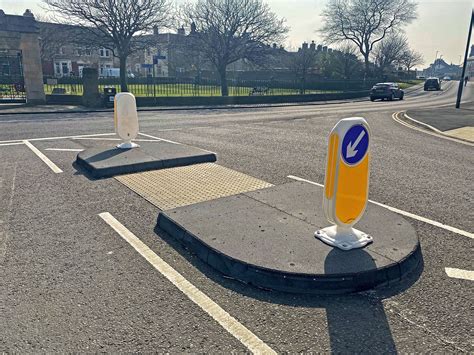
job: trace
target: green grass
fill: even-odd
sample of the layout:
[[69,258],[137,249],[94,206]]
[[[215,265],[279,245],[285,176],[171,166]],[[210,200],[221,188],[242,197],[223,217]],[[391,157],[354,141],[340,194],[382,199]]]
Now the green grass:
[[[130,84],[128,86],[129,91],[137,97],[171,97],[194,96],[206,97],[221,96],[221,90],[220,86],[185,84],[158,84],[154,85]],[[79,84],[64,84],[52,85],[44,84],[45,94],[51,94],[54,88],[65,88],[68,95],[83,95],[83,87]],[[273,88],[267,91],[264,95],[299,95],[299,89]],[[249,96],[253,87],[237,87],[229,86],[229,96]],[[316,90],[306,90],[305,94],[329,93],[336,93],[342,91]],[[120,93],[120,85],[99,85],[99,92],[103,92],[104,87],[115,87]]]
[[399,86],[401,89],[405,89],[410,87],[424,82],[423,80],[410,80],[412,81],[405,82],[401,82],[400,81]]

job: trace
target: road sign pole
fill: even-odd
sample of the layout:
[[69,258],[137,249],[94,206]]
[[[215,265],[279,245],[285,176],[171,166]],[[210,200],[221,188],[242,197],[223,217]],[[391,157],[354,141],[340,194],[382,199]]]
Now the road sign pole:
[[136,105],[136,100],[133,94],[129,93],[120,93],[115,95],[114,104],[114,117],[115,133],[124,141],[116,147],[122,149],[129,149],[139,147],[139,145],[131,141],[137,137],[139,131],[137,110]]
[[327,162],[323,200],[323,208],[328,221],[335,225],[315,231],[315,237],[329,245],[345,250],[364,247],[373,241],[372,237],[366,233],[353,228],[363,215],[368,201],[369,166],[370,158],[370,129],[364,118],[345,118],[338,122],[331,132],[329,138]]
[[467,64],[468,53],[469,49],[470,41],[471,41],[472,29],[474,25],[474,10],[472,10],[471,17],[470,26],[469,28],[467,41],[462,72],[458,88],[458,91],[456,103],[456,108],[459,109],[460,107],[463,89],[463,81],[464,81]]

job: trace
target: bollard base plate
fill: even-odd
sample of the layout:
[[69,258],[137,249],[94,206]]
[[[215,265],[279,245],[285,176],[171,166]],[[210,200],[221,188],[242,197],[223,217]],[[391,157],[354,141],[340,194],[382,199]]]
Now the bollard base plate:
[[116,146],[117,148],[122,149],[129,149],[141,147],[137,144],[132,142],[124,142]]
[[353,228],[346,228],[335,225],[316,231],[314,236],[326,244],[331,246],[336,247],[342,250],[350,250],[355,249],[362,248],[373,242],[372,237],[366,233]]

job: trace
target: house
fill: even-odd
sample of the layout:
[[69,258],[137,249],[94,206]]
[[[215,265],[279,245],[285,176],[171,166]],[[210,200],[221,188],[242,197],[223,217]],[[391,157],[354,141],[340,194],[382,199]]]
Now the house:
[[458,65],[450,64],[446,63],[442,58],[439,58],[427,68],[423,70],[423,75],[427,77],[433,76],[434,77],[439,77],[441,78],[447,76],[454,78],[459,77],[461,73],[461,69]]

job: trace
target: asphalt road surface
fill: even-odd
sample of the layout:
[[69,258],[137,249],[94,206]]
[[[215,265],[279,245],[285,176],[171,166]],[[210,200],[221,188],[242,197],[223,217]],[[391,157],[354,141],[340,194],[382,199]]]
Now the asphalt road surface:
[[[0,116],[0,352],[177,352],[222,353],[251,351],[241,338],[231,335],[227,323],[218,322],[176,287],[124,240],[98,214],[108,212],[165,262],[214,302],[211,307],[219,307],[269,348],[277,352],[392,353],[397,352],[473,353],[474,285],[472,278],[474,242],[472,235],[474,228],[473,202],[474,160],[473,147],[410,129],[393,120],[393,113],[413,108],[454,105],[457,84],[449,81],[441,92],[425,92],[419,87],[406,90],[405,101],[350,102],[337,104],[245,109],[185,110],[140,113],[140,132],[217,152],[219,164],[275,184],[289,182],[289,174],[323,184],[328,132],[340,118],[355,116],[365,117],[372,129],[372,161],[370,183],[370,199],[457,229],[453,231],[415,218],[407,218],[415,227],[422,245],[425,266],[421,275],[413,275],[401,285],[345,296],[302,296],[261,290],[223,277],[161,232],[154,231],[159,210],[114,179],[90,181],[71,165],[84,140],[56,137],[113,133],[112,113],[20,115]],[[474,100],[474,84],[470,82],[462,99]],[[449,276],[446,268],[465,270],[459,278]],[[42,153],[52,165],[39,158]],[[97,140],[111,136],[94,136]]]

